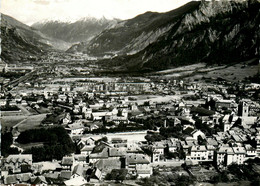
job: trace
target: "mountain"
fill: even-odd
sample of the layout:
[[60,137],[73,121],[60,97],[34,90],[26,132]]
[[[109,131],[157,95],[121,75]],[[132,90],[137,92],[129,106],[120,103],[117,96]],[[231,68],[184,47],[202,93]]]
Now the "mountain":
[[100,56],[105,55],[124,54],[128,53],[133,54],[143,49],[151,43],[155,41],[163,34],[170,30],[173,25],[172,23],[179,19],[179,17],[188,12],[193,10],[195,6],[199,4],[198,2],[193,2],[183,8],[177,9],[164,14],[155,12],[147,12],[132,19],[122,21],[110,28],[105,30],[100,34],[94,38],[89,42],[82,42],[79,44],[73,45],[67,52],[81,52],[86,53],[90,55]]
[[46,52],[46,51],[56,49],[65,50],[69,47],[68,43],[56,39],[50,38],[44,35],[39,31],[22,23],[15,19],[7,15],[1,14],[1,59],[7,62],[14,62],[21,61],[34,60],[38,58]]
[[260,20],[260,4],[257,0],[253,1],[246,1],[238,0],[236,1],[215,1],[191,2],[177,9],[166,13],[160,13],[148,12],[132,19],[120,22],[112,28],[105,30],[100,34],[88,43],[81,43],[70,48],[67,52],[82,52],[94,56],[99,56],[110,55],[112,59],[107,59],[100,62],[102,66],[108,68],[133,71],[144,70],[160,70],[183,65],[191,64],[199,62],[205,62],[209,64],[216,63],[232,63],[241,61],[256,57],[259,58]]
[[90,17],[86,17],[72,23],[70,22],[64,22],[56,20],[52,20],[40,22],[38,22],[32,25],[32,27],[37,29],[39,30],[46,35],[50,37],[62,40],[70,43],[74,43],[78,42],[87,41],[89,40],[98,34],[105,29],[116,23],[117,19],[109,20],[105,18],[98,19]]

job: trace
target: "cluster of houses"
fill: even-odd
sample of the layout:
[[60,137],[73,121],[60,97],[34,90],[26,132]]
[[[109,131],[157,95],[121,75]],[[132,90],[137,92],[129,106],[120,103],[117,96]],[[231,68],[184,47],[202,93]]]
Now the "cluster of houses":
[[[150,177],[153,173],[153,166],[170,162],[167,154],[183,152],[183,157],[178,156],[171,159],[173,163],[181,160],[188,164],[195,164],[207,162],[215,165],[220,169],[224,169],[232,163],[243,164],[247,159],[260,157],[260,134],[259,103],[250,99],[237,100],[236,95],[227,93],[228,86],[220,85],[212,85],[200,83],[186,83],[174,80],[173,82],[168,81],[133,83],[118,82],[108,83],[80,82],[75,86],[64,84],[38,84],[26,89],[21,95],[22,84],[11,91],[12,96],[7,99],[0,99],[0,106],[20,104],[25,107],[31,106],[38,111],[46,101],[45,107],[51,112],[58,108],[64,109],[60,123],[68,132],[71,137],[77,144],[80,150],[79,154],[73,154],[51,162],[34,162],[31,154],[11,155],[1,160],[1,176],[4,184],[28,183],[33,184],[46,184],[59,183],[67,185],[83,185],[87,183],[102,182],[113,169],[126,169],[128,178],[133,177],[137,178]],[[170,137],[164,140],[149,142],[145,141],[133,142],[123,138],[113,138],[108,141],[101,141],[85,135],[85,131],[93,131],[100,128],[112,129],[121,124],[126,127],[132,124],[143,126],[143,123],[135,122],[157,117],[164,120],[161,126],[156,128],[152,133],[159,134],[160,128],[170,128],[168,121],[173,121],[174,126],[181,125],[182,131],[192,130],[191,132],[181,137]],[[212,129],[218,126],[221,130],[213,134],[206,133],[196,127],[195,117]],[[152,92],[162,98],[171,94],[174,89],[176,98],[160,101],[146,97]],[[136,94],[144,94],[145,100],[141,101],[136,98]],[[146,153],[143,149],[150,149],[151,154]],[[27,97],[31,98],[33,93],[33,101]]]
[[7,157],[2,159],[1,166],[1,175],[3,183],[8,185],[11,184],[25,183],[34,184],[48,184],[59,183],[67,185],[83,185],[89,183],[99,183],[104,180],[106,175],[114,169],[126,169],[128,173],[126,176],[138,178],[149,177],[153,172],[151,164],[150,157],[144,154],[140,147],[137,144],[129,143],[125,140],[114,138],[109,142],[101,141],[97,144],[94,143],[97,141],[90,137],[81,139],[77,142],[81,149],[80,154],[73,154],[70,156],[64,156],[61,161],[54,160],[51,162],[33,162],[31,154],[10,155]]

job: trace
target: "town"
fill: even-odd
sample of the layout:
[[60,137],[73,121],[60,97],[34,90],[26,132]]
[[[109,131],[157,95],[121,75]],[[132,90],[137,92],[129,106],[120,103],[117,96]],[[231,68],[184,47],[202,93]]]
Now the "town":
[[111,77],[95,76],[90,67],[69,67],[63,64],[35,66],[1,65],[1,132],[1,183],[8,185],[16,184],[69,185],[108,184],[117,183],[129,185],[188,185],[198,183],[204,183],[235,182],[244,185],[258,185],[260,181],[260,96],[259,71],[257,75],[238,82],[232,82],[221,78],[209,79],[204,77],[200,80],[178,77],[166,78],[160,75],[134,76],[120,75]]

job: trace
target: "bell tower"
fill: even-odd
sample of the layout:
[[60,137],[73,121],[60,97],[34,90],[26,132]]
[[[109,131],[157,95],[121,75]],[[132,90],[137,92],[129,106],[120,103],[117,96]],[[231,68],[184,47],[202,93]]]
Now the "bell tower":
[[249,108],[248,104],[244,102],[240,102],[240,104],[238,106],[238,116],[243,116],[241,117],[246,116],[247,117],[249,112]]

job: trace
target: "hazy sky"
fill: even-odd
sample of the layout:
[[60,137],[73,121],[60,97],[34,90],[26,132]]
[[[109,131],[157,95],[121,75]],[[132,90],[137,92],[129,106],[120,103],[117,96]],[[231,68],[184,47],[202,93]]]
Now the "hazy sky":
[[165,12],[176,8],[190,1],[191,0],[0,0],[1,4],[1,12],[5,14],[9,15],[26,24],[30,25],[35,22],[52,19],[65,21],[68,20],[74,21],[80,18],[90,16],[99,18],[103,16],[107,18],[111,18],[128,19],[145,12],[148,11]]

